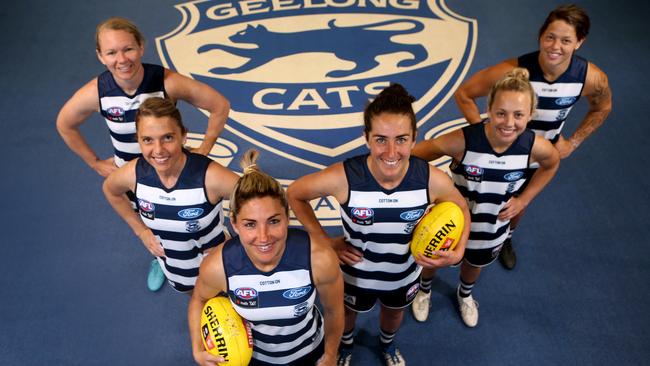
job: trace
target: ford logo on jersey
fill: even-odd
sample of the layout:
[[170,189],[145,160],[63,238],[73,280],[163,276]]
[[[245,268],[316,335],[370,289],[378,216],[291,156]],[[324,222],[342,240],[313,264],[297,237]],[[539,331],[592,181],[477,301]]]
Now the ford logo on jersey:
[[400,214],[400,218],[407,221],[414,221],[418,219],[423,215],[424,211],[423,209],[416,209],[418,210],[413,210],[404,212]]
[[311,289],[311,286],[304,286],[306,287],[295,288],[287,290],[283,293],[283,297],[289,299],[298,299],[303,297],[308,294]]
[[202,208],[188,208],[182,210],[178,212],[178,216],[184,219],[191,219],[196,218],[202,215],[204,211]]
[[555,99],[555,102],[557,105],[562,106],[570,105],[574,103],[576,99],[575,97],[563,97]]
[[154,204],[146,200],[142,199],[138,199],[138,203],[141,210],[147,212],[149,212],[154,211],[155,207]]
[[243,300],[248,300],[252,299],[257,298],[258,294],[258,292],[253,288],[245,287],[241,287],[243,288],[237,288],[234,292],[237,298],[239,298]]
[[504,179],[508,181],[515,181],[523,177],[524,173],[521,171],[517,171],[515,172],[511,172],[505,175],[504,174]]

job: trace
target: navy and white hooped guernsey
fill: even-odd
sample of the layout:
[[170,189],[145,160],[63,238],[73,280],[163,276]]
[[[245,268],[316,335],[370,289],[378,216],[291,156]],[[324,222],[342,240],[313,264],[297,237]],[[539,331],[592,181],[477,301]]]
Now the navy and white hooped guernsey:
[[517,66],[527,68],[530,75],[529,79],[538,97],[537,111],[527,126],[537,134],[544,137],[553,143],[557,142],[565,121],[574,104],[579,100],[584,86],[588,67],[588,63],[585,59],[573,54],[569,68],[556,80],[550,83],[545,79],[538,60],[539,50],[519,57]]
[[296,229],[289,229],[285,250],[279,263],[272,272],[263,272],[257,269],[248,257],[238,237],[234,237],[225,244],[222,253],[223,265],[226,277],[229,298],[238,314],[251,323],[254,343],[253,358],[261,364],[287,365],[316,350],[324,336],[322,316],[315,305],[316,291],[312,276],[311,263],[311,246],[309,237],[306,232]]
[[114,157],[115,163],[119,168],[129,161],[140,156],[141,152],[137,142],[135,122],[135,116],[140,104],[150,97],[159,97],[164,98],[166,95],[164,87],[164,68],[158,65],[142,64],[144,71],[144,78],[134,95],[127,95],[117,84],[112,74],[108,70],[99,75],[97,80],[101,115],[103,116],[109,129],[114,150]]
[[409,245],[412,238],[412,232],[418,220],[424,213],[429,203],[429,164],[423,160],[415,157],[410,157],[408,170],[402,181],[396,188],[389,190],[382,188],[369,171],[367,163],[368,154],[344,160],[344,167],[349,188],[347,202],[341,203],[341,216],[345,240],[363,253],[363,260],[355,265],[341,265],[346,284],[365,289],[389,291],[401,288],[413,282],[419,276],[421,269],[415,262],[411,254]]
[[222,200],[214,204],[210,203],[205,192],[205,177],[208,166],[212,160],[204,156],[184,151],[187,159],[176,185],[170,189],[164,188],[154,168],[143,158],[138,159],[136,166],[136,184],[135,193],[138,203],[138,210],[143,221],[161,241],[166,257],[158,257],[164,274],[176,290],[185,292],[193,289],[198,274],[204,251],[224,242]]
[[505,240],[509,231],[509,220],[505,221],[498,220],[498,215],[504,205],[525,182],[527,178],[526,170],[529,166],[530,155],[535,138],[535,133],[527,128],[507,150],[500,154],[494,152],[485,134],[484,123],[464,127],[465,149],[464,155],[460,163],[451,163],[452,177],[456,187],[467,201],[471,215],[471,229],[466,248],[471,249],[487,249],[497,247]]

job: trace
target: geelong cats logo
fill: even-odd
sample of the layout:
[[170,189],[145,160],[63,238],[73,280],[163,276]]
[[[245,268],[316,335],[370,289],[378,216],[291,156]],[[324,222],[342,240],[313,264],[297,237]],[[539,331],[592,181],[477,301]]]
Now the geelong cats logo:
[[231,101],[231,110],[226,128],[236,137],[235,144],[254,145],[294,162],[300,169],[283,169],[281,174],[294,174],[283,178],[294,179],[307,173],[366,151],[362,134],[362,112],[367,102],[392,82],[402,83],[417,99],[414,106],[420,129],[426,131],[440,122],[431,117],[450,97],[464,77],[473,57],[476,41],[476,21],[453,14],[442,0],[294,0],[279,1],[262,0],[222,1],[194,1],[175,6],[183,15],[181,24],[172,32],[157,39],[157,49],[164,65],[210,85],[224,94]]

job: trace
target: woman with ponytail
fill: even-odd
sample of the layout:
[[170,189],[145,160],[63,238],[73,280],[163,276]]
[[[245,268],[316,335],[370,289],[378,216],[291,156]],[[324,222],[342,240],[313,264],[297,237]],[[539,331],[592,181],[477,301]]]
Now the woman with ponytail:
[[[452,157],[450,168],[455,186],[467,200],[471,213],[471,231],[461,266],[460,279],[457,295],[461,317],[468,327],[475,327],[478,321],[478,303],[472,298],[472,290],[481,273],[481,269],[495,261],[510,230],[510,220],[522,212],[551,180],[559,167],[559,154],[550,141],[526,128],[536,109],[536,94],[528,79],[528,70],[521,68],[515,68],[494,84],[488,94],[488,119],[482,123],[469,125],[461,130],[456,130],[432,140],[422,141],[413,149],[413,154],[429,161],[445,155]],[[429,294],[419,295],[413,308],[416,319],[423,321],[428,313]],[[433,272],[423,272],[422,283],[429,282],[433,279]],[[536,165],[540,166],[531,177],[526,173],[529,168]]]
[[[413,300],[418,292],[420,267],[435,268],[447,266],[461,261],[469,230],[465,229],[456,250],[447,252],[436,252],[439,258],[432,260],[425,258],[416,259],[410,254],[409,245],[415,225],[430,204],[443,201],[451,201],[463,208],[466,222],[469,222],[469,212],[465,201],[444,173],[421,159],[410,156],[416,140],[416,122],[412,104],[415,100],[400,84],[393,84],[382,91],[364,110],[364,136],[370,153],[351,158],[296,180],[288,189],[289,202],[296,216],[310,234],[328,241],[338,254],[345,280],[345,331],[339,347],[338,365],[349,365],[352,354],[356,313],[370,311],[378,300],[380,304],[380,348],[386,365],[404,365],[405,361],[393,340],[402,322],[404,310]],[[329,238],[314,214],[309,202],[323,196],[333,196],[340,203],[344,237]]]
[[[251,323],[254,343],[252,365],[335,365],[338,344],[343,328],[343,283],[335,253],[324,241],[297,229],[289,229],[289,209],[284,189],[277,180],[259,170],[257,163],[258,151],[248,150],[242,160],[243,175],[237,182],[230,198],[230,216],[232,227],[237,235],[218,248],[202,263],[196,287],[189,305],[188,318],[194,357],[198,365],[217,365],[224,359],[207,353],[202,344],[200,324],[201,310],[207,300],[222,293],[226,293],[238,314]],[[323,316],[315,304],[317,294],[324,311]],[[238,290],[248,289],[246,301]]]

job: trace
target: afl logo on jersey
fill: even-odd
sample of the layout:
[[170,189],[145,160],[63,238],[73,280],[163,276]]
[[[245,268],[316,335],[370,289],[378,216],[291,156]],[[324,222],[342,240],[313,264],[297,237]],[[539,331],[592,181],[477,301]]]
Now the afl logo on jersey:
[[173,31],[156,39],[156,45],[164,66],[206,83],[221,91],[236,91],[228,94],[231,108],[227,125],[235,137],[235,144],[262,146],[298,168],[282,170],[293,176],[281,178],[293,179],[366,151],[362,134],[363,110],[368,101],[393,82],[403,84],[417,100],[413,105],[420,128],[429,129],[442,122],[431,117],[447,101],[466,74],[473,57],[477,36],[477,21],[456,14],[447,7],[444,0],[429,0],[337,1],[332,0],[240,1],[211,0],[186,2],[175,6],[182,14],[182,22]]
[[483,168],[477,166],[469,165],[465,167],[465,177],[468,181],[472,181],[481,182],[482,180],[483,172]]
[[125,119],[125,113],[123,108],[119,107],[110,107],[106,109],[107,114],[107,118],[112,121],[115,122],[123,122]]
[[574,103],[576,99],[575,97],[564,97],[560,98],[557,98],[555,101],[556,104],[560,106],[565,106],[570,105]]
[[373,222],[374,212],[371,208],[365,208],[351,208],[351,218],[354,223],[360,225],[372,225]]
[[184,219],[191,219],[196,218],[202,215],[204,211],[202,208],[188,208],[182,210],[178,212],[178,216]]
[[254,308],[258,307],[258,292],[253,288],[245,287],[235,289],[234,293],[235,297],[233,302],[241,307],[250,308]]
[[249,300],[252,299],[257,298],[258,294],[256,290],[254,288],[244,287],[242,288],[237,288],[234,292],[237,298],[245,300]]
[[146,200],[142,199],[138,199],[139,213],[140,211],[141,217],[142,216],[151,220],[155,219],[155,205],[152,203]]

